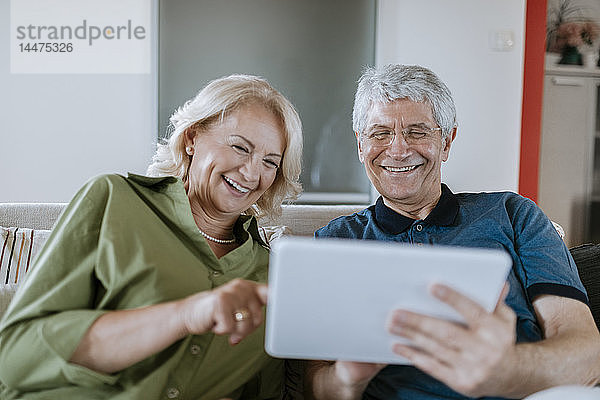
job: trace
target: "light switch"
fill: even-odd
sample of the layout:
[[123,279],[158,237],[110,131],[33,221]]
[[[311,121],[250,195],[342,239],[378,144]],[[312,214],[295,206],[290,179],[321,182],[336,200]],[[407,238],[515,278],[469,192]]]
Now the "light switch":
[[490,31],[488,36],[489,40],[489,46],[491,50],[496,51],[512,51],[515,45],[515,36],[513,31],[509,30],[500,30],[496,31]]

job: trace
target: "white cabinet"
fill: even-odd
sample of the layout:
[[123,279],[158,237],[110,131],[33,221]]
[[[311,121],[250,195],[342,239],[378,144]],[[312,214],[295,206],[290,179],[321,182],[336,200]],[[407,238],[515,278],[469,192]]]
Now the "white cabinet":
[[[573,67],[554,67],[546,70],[544,86],[544,97],[540,161],[538,202],[540,206],[549,217],[565,228],[567,245],[572,246],[593,240],[600,241],[598,225],[600,210],[594,200],[600,200],[600,173],[598,169],[600,162],[600,141],[597,137],[598,125],[598,107],[597,103],[600,81],[600,71]],[[596,224],[591,220],[595,214]]]

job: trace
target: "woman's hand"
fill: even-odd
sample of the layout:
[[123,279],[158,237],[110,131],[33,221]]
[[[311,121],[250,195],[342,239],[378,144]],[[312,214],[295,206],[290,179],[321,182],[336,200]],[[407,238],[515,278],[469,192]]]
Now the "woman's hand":
[[[198,293],[181,300],[157,304],[136,309],[107,312],[96,320],[85,334],[69,361],[103,373],[114,373],[130,366],[164,349],[179,340],[190,334],[199,334],[211,331],[217,334],[230,334],[230,344],[237,344],[263,322],[263,313],[262,308],[267,298],[267,285],[237,279],[211,291]],[[156,321],[164,321],[157,325]]]
[[263,308],[267,300],[267,285],[240,279],[235,279],[225,284],[208,292],[198,293],[183,300],[184,323],[187,334],[199,334],[210,331],[220,335],[230,335],[229,341],[233,345],[238,343],[257,328],[264,321]]

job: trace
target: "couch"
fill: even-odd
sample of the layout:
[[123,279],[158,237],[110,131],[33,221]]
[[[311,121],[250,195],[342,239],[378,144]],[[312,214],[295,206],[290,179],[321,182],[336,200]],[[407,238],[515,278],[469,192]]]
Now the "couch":
[[[56,220],[65,207],[67,203],[0,203],[0,228],[4,238],[0,237],[0,296],[0,317],[2,316],[26,272],[26,268],[22,271],[13,267],[19,260],[23,265],[27,261],[32,262]],[[282,215],[275,219],[263,219],[258,222],[260,226],[271,232],[278,231],[287,234],[303,236],[312,236],[314,231],[338,216],[351,214],[364,208],[366,206],[354,205],[284,205]],[[597,324],[600,329],[600,245],[586,244],[569,249],[578,267],[581,278],[589,294],[591,310]],[[14,253],[12,271],[7,278],[5,270],[8,264],[7,256],[9,252]],[[5,241],[10,232],[21,239],[21,244],[17,241]],[[1,227],[14,227],[9,230]],[[14,234],[17,227],[19,235]],[[557,225],[560,234],[562,229]],[[33,243],[35,238],[40,238]]]
[[[28,265],[32,263],[35,256],[48,236],[54,223],[67,203],[0,203],[0,226],[0,230],[3,236],[0,240],[0,315],[1,318],[28,269]],[[341,215],[352,214],[366,206],[336,205],[284,205],[282,215],[275,219],[261,219],[258,224],[268,232],[283,232],[287,234],[303,236],[311,236],[316,229],[327,224],[330,220]],[[7,269],[10,269],[7,277]],[[12,259],[8,259],[10,254]]]
[[[38,251],[49,234],[54,223],[66,205],[65,203],[0,203],[0,230],[4,236],[0,242],[0,319],[23,278],[24,274],[18,274],[18,268],[9,274],[2,270],[7,264],[6,256],[9,251],[18,255],[13,261],[18,260],[20,264],[24,259],[35,258],[33,251]],[[312,236],[314,231],[338,216],[351,214],[364,208],[366,206],[350,205],[284,205],[282,214],[279,218],[259,220],[259,224],[264,231],[275,232],[301,236]],[[570,249],[590,298],[590,307],[597,325],[600,329],[600,245],[586,244]],[[286,360],[286,392],[289,398],[302,398],[302,361]],[[20,243],[16,240],[6,240],[10,234],[21,239]],[[590,396],[598,396],[598,392],[593,392]],[[575,388],[579,390],[588,390],[588,388]],[[540,400],[547,397],[534,397]],[[559,233],[563,230],[557,226]]]

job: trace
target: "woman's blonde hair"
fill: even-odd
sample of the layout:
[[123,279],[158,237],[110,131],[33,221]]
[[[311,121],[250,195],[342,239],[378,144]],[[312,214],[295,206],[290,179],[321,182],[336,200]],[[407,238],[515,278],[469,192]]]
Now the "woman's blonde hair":
[[230,75],[212,81],[197,94],[193,99],[189,100],[170,117],[170,134],[157,145],[157,150],[147,171],[149,176],[177,176],[186,182],[191,157],[185,153],[185,132],[190,129],[200,132],[212,124],[220,122],[231,113],[245,105],[252,104],[262,105],[279,119],[284,130],[286,146],[281,164],[274,182],[254,205],[244,212],[258,217],[265,216],[273,217],[280,214],[283,201],[296,199],[302,190],[299,181],[301,169],[302,147],[302,130],[300,118],[292,104],[265,80],[259,77],[247,75]]

